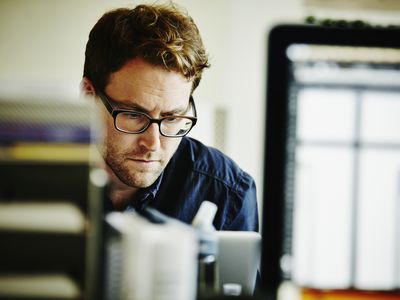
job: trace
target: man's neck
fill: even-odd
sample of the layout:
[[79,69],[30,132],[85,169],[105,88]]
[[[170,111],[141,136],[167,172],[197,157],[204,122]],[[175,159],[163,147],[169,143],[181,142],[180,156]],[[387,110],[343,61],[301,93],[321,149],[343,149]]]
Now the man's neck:
[[108,195],[112,203],[114,208],[119,211],[123,210],[128,206],[129,202],[133,199],[135,195],[138,190],[138,188],[133,188],[128,186],[124,186],[116,184],[114,184],[111,182],[108,193]]
[[139,188],[129,186],[122,182],[120,180],[114,173],[114,172],[106,166],[107,172],[109,175],[109,183],[108,196],[112,203],[115,210],[121,211],[125,209],[128,205],[134,198]]

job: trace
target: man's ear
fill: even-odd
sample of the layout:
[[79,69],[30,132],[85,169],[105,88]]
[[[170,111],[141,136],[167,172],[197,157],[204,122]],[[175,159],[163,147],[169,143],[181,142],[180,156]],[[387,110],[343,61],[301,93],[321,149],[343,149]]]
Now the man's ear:
[[86,96],[90,96],[92,97],[96,96],[96,92],[94,87],[91,81],[87,77],[83,77],[81,81],[80,87],[81,89],[81,93]]

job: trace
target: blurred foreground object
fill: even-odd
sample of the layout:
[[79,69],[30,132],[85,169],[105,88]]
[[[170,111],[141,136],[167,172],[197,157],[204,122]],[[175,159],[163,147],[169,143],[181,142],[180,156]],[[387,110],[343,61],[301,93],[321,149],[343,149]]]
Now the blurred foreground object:
[[196,296],[196,285],[198,242],[196,233],[193,229],[177,220],[160,218],[151,212],[144,217],[135,212],[124,213],[114,212],[107,214],[106,219],[107,226],[105,279],[106,285],[106,299],[112,300],[117,299],[123,300],[127,299],[136,300],[142,299],[153,300],[165,299],[184,300],[194,300]]
[[0,295],[0,299],[100,299],[99,285],[102,272],[100,261],[102,197],[102,187],[107,183],[107,177],[103,170],[98,168],[99,162],[97,153],[92,144],[98,135],[94,134],[93,123],[95,119],[93,108],[86,102],[47,100],[16,99],[10,100],[0,99]]
[[215,228],[213,225],[213,221],[218,208],[217,208],[216,204],[206,200],[201,203],[200,207],[193,220],[192,225],[196,230],[198,235],[199,243],[198,268],[198,297],[209,297],[217,295],[220,293],[219,271],[218,252],[218,241]]
[[262,278],[264,291],[274,299],[277,289],[283,280],[291,281],[301,288],[350,292],[351,300],[375,292],[382,292],[382,298],[391,293],[400,297],[400,233],[399,210],[400,137],[400,28],[344,28],[324,26],[279,25],[272,30],[269,37],[268,80],[264,182]]

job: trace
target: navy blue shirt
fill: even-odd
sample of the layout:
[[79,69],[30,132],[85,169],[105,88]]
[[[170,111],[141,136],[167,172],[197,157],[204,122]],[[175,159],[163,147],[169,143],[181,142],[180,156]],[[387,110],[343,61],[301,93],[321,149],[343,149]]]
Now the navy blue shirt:
[[[217,230],[258,231],[258,215],[255,183],[252,177],[241,169],[234,161],[215,148],[209,147],[194,139],[185,136],[165,169],[156,181],[149,187],[141,190],[135,195],[135,199],[128,205],[127,210],[141,210],[148,206],[154,208],[168,216],[178,219],[186,223],[190,224],[198,210],[202,201],[207,200],[213,202],[219,207],[214,220],[214,225]],[[107,200],[109,209],[111,206],[110,200]]]

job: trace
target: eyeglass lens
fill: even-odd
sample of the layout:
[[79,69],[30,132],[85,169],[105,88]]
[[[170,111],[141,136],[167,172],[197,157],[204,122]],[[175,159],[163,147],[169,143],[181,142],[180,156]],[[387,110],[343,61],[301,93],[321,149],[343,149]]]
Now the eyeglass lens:
[[[143,132],[150,125],[151,121],[145,114],[139,113],[125,112],[121,112],[116,116],[115,120],[115,124],[118,129],[124,131],[124,132],[135,133]],[[190,119],[182,116],[174,116],[172,117],[168,117],[161,119],[160,126],[160,131],[163,135],[172,136],[177,136],[186,134],[191,128],[194,122]]]

